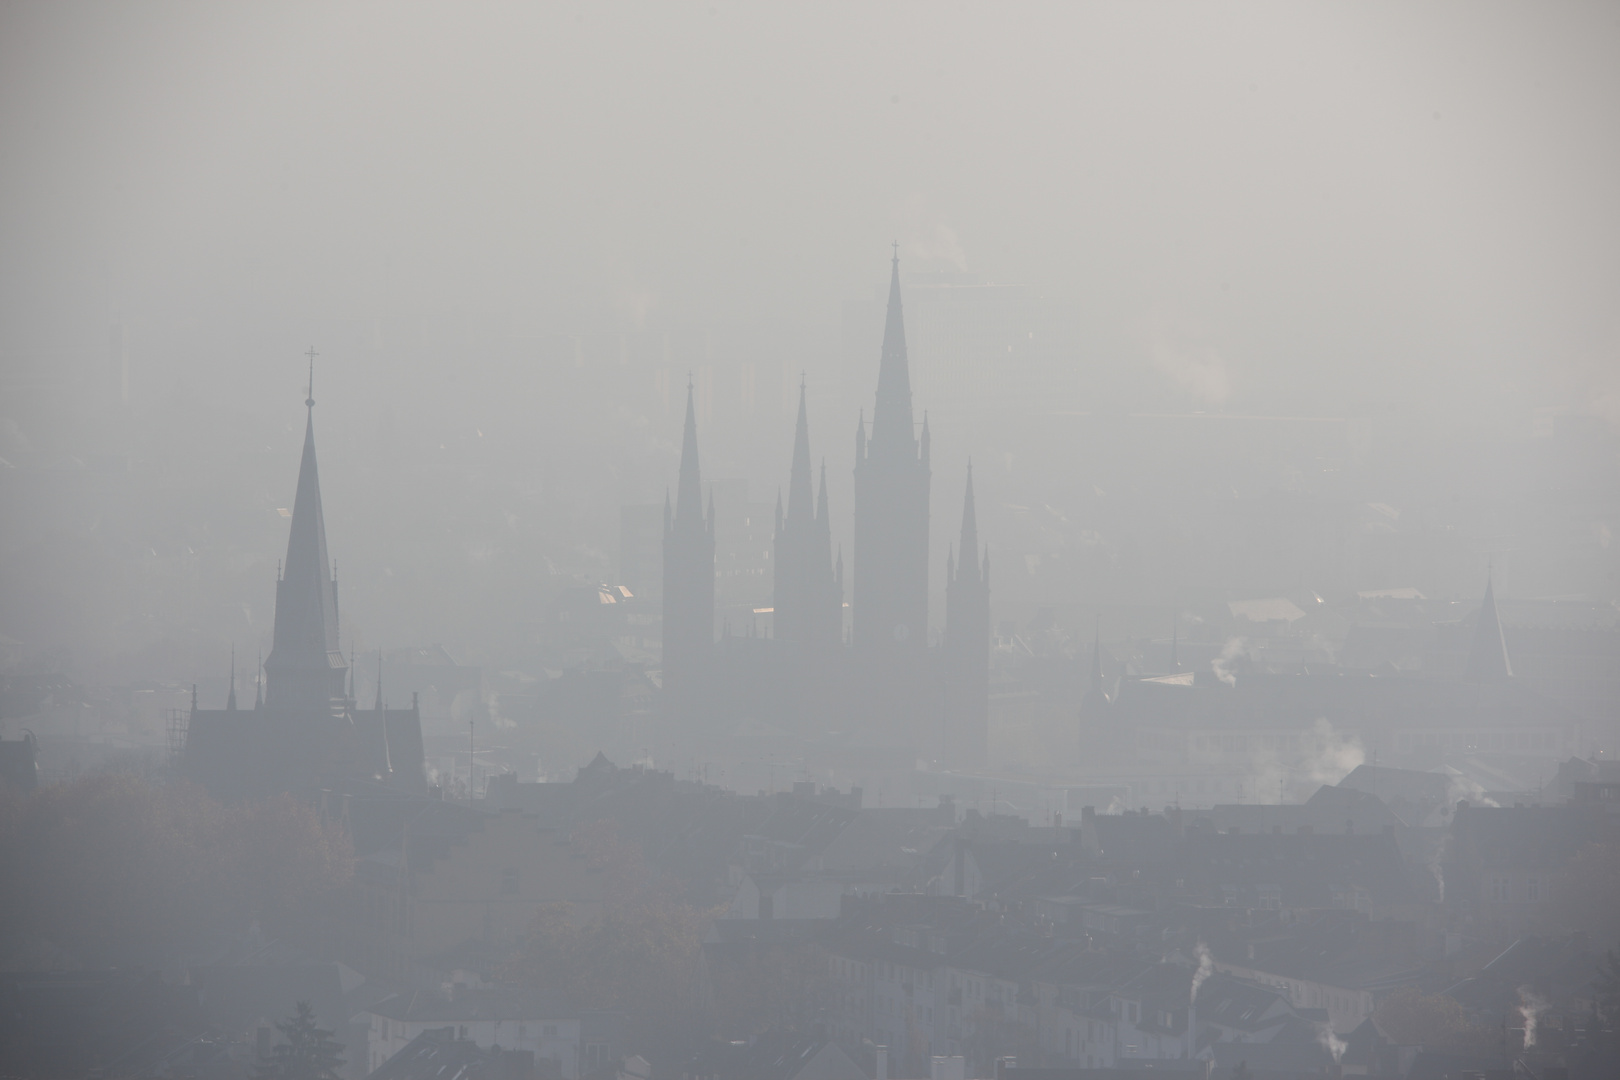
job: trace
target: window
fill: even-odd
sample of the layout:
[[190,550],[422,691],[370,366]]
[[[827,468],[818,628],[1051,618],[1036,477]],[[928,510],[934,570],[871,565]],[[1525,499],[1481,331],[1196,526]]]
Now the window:
[[1488,894],[1491,900],[1497,902],[1506,902],[1509,898],[1509,886],[1508,879],[1504,877],[1496,877],[1489,883]]
[[587,1042],[585,1049],[586,1072],[593,1072],[608,1064],[608,1048],[606,1044],[601,1042]]
[[507,868],[502,871],[499,891],[503,895],[518,895],[520,891],[520,872],[518,868]]
[[1528,879],[1527,886],[1526,899],[1531,902],[1539,902],[1542,898],[1542,882],[1539,877],[1533,876]]

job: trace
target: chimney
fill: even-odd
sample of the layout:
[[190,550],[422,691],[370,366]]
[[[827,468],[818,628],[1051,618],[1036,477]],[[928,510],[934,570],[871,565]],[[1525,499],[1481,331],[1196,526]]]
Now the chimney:
[[874,1080],[888,1080],[888,1047],[879,1045],[875,1050],[875,1073]]

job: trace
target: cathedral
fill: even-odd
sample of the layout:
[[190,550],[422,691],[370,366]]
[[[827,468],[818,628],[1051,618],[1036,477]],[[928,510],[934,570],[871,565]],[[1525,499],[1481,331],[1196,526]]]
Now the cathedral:
[[379,677],[376,699],[371,708],[361,708],[354,695],[352,667],[339,648],[339,612],[336,574],[329,560],[315,449],[311,384],[302,456],[293,506],[286,560],[278,575],[272,647],[263,664],[263,681],[255,680],[255,699],[251,708],[238,707],[234,671],[224,709],[199,710],[194,689],[179,764],[183,772],[221,798],[249,798],[289,791],[297,793],[382,787],[403,792],[427,793],[419,708],[413,699],[410,708],[387,708]]
[[786,505],[778,501],[774,539],[773,635],[770,639],[714,633],[715,545],[713,505],[704,508],[695,411],[689,386],[679,478],[673,501],[666,497],[663,551],[663,691],[665,716],[683,730],[719,734],[751,719],[803,737],[819,737],[831,729],[876,743],[910,747],[960,766],[983,763],[988,738],[989,558],[979,547],[971,471],[967,475],[959,548],[946,555],[946,625],[940,645],[928,643],[928,586],[931,459],[926,413],[919,434],[914,421],[897,255],[893,261],[876,397],[869,428],[863,411],[856,432],[851,593],[852,635],[843,639],[845,577],[842,553],[833,553],[825,467],[813,478],[807,410],[801,386]]

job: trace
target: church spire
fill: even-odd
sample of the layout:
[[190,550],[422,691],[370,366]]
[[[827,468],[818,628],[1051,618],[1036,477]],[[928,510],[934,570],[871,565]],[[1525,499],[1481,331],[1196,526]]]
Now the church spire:
[[703,528],[702,488],[696,428],[694,386],[689,379],[685,422],[679,475],[672,526],[676,532]]
[[1512,673],[1494,595],[1493,575],[1488,571],[1487,586],[1476,623],[1465,675],[1467,680],[1473,682],[1494,682],[1510,678]]
[[945,648],[946,658],[945,746],[950,759],[973,764],[982,763],[987,750],[989,703],[990,616],[987,548],[981,565],[971,462],[968,463],[959,546],[947,559]]
[[891,265],[891,278],[871,437],[874,446],[887,450],[905,450],[913,457],[916,453],[916,441],[913,429],[912,394],[909,379],[908,360],[898,266],[898,247],[897,243]]
[[801,385],[786,510],[787,521],[792,525],[812,520],[815,512],[813,498],[805,384],[801,379]]
[[344,695],[344,676],[347,665],[338,644],[336,585],[329,560],[313,430],[312,382],[314,349],[309,350],[311,386],[305,402],[308,411],[305,436],[293,508],[285,566],[278,585],[272,650],[264,665],[269,678],[268,698],[281,708],[325,710]]
[[979,554],[976,521],[976,514],[971,459],[967,468],[967,475],[959,549],[961,553],[958,575],[967,575],[969,580],[977,583],[980,577]]
[[707,696],[712,690],[708,671],[714,649],[714,504],[712,494],[705,514],[697,438],[694,385],[689,376],[686,414],[677,488],[672,511],[666,496],[666,525],[663,541],[662,610],[663,614],[662,685],[666,715],[684,722],[697,722],[710,711]]
[[237,707],[237,702],[235,684],[235,651],[233,642],[231,650],[231,660],[228,697],[226,707],[227,711],[235,711]]

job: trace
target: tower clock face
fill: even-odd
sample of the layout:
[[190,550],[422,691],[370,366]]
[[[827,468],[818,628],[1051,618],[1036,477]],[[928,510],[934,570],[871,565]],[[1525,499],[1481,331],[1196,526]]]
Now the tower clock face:
[[893,633],[894,639],[898,642],[903,643],[909,639],[910,633],[909,625],[902,623],[898,623],[893,629]]

